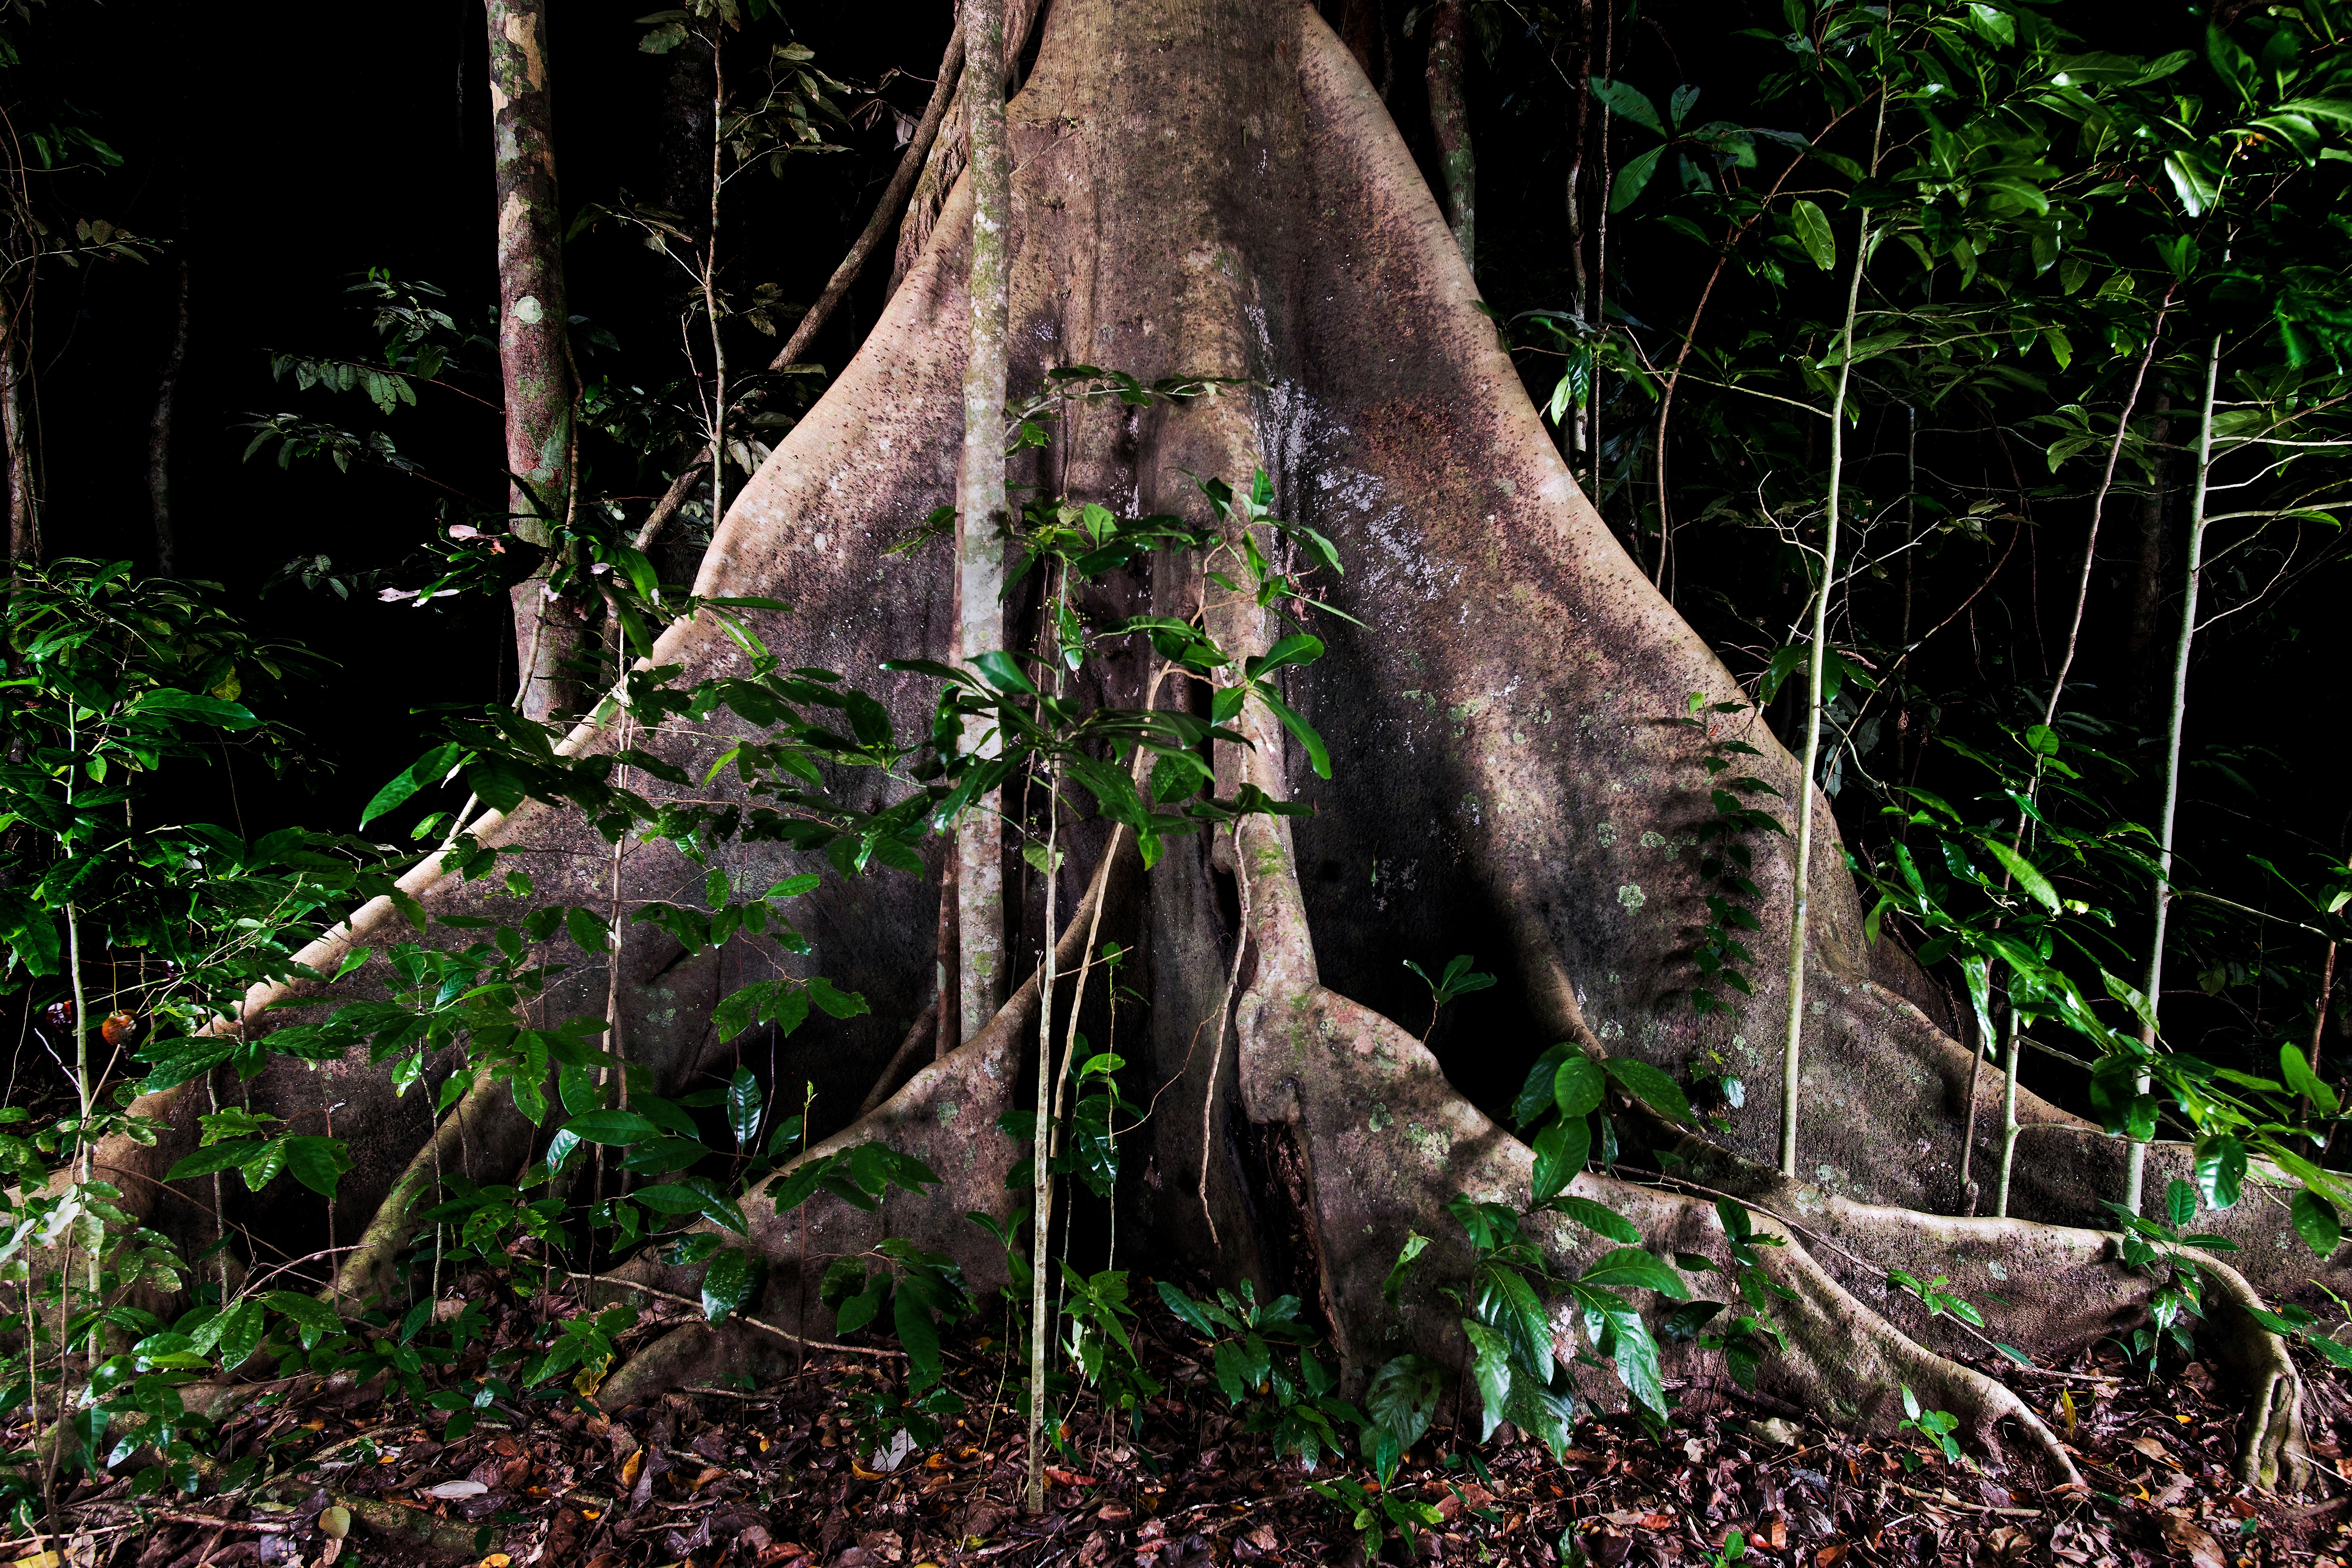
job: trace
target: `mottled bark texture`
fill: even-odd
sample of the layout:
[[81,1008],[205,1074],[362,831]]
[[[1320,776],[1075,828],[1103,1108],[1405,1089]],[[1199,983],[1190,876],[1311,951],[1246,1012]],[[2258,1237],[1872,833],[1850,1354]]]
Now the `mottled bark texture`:
[[[488,0],[487,12],[494,149],[499,300],[498,339],[504,389],[509,528],[520,539],[542,547],[551,545],[567,516],[572,485],[574,383],[569,356],[545,0]],[[582,632],[577,614],[547,595],[544,570],[513,589],[514,623],[525,714],[537,719],[578,706],[563,666],[575,653]]]
[[[970,162],[967,182],[971,197],[967,279],[968,334],[954,533],[957,592],[954,655],[965,661],[1008,647],[1005,606],[1005,415],[1008,383],[1009,252],[1012,237],[1011,172],[1004,100],[1005,0],[963,0],[960,27],[968,46],[961,87]],[[990,791],[958,821],[956,832],[961,1038],[977,1037],[999,1008],[1006,971],[1002,791]],[[967,720],[962,747],[992,758],[1002,752],[992,724]]]
[[9,559],[13,562],[37,562],[41,556],[37,499],[28,411],[29,356],[24,321],[17,300],[0,289],[0,444],[7,500]]
[[[1178,839],[1149,874],[1094,820],[1065,826],[1060,969],[1070,973],[1096,899],[1150,1006],[1121,1015],[1118,1038],[1156,1114],[1129,1137],[1120,1227],[1162,1272],[1249,1278],[1304,1294],[1356,1369],[1407,1345],[1458,1357],[1457,1309],[1435,1292],[1468,1264],[1448,1196],[1525,1200],[1531,1157],[1492,1117],[1552,1040],[1769,1085],[1779,1074],[1780,976],[1727,1014],[1691,1010],[1690,930],[1705,918],[1694,831],[1711,817],[1702,735],[1671,721],[1690,696],[1737,700],[1738,683],[1633,565],[1570,479],[1485,316],[1461,253],[1371,84],[1318,17],[1283,0],[1055,0],[1032,79],[1012,105],[1010,374],[1016,393],[1068,363],[1248,379],[1183,409],[1081,411],[1016,479],[1135,512],[1206,514],[1187,474],[1272,477],[1277,509],[1335,539],[1348,571],[1317,587],[1365,626],[1318,616],[1329,653],[1286,685],[1331,744],[1336,777],[1318,780],[1256,709],[1244,716],[1255,750],[1217,759],[1219,773],[1313,805],[1312,817],[1248,822],[1237,844]],[[1771,1170],[1778,1118],[1759,1093],[1714,1143],[1682,1139],[1683,1175],[1747,1197],[1791,1239],[1771,1265],[1798,1297],[1776,1310],[1795,1347],[1762,1368],[1769,1392],[1884,1424],[1902,1383],[1963,1417],[1989,1449],[2067,1470],[2064,1458],[2021,1400],[1951,1361],[1953,1321],[1922,1320],[1882,1269],[1947,1275],[1988,1310],[1996,1338],[2050,1357],[2140,1320],[2148,1282],[2120,1269],[2095,1223],[2122,1163],[2119,1144],[2027,1092],[2015,1221],[1956,1220],[1924,1212],[1953,1203],[1969,1055],[1904,994],[1929,995],[1916,970],[1870,948],[1827,807],[1818,816],[1800,1181]],[[820,1150],[879,1137],[931,1164],[945,1188],[867,1215],[823,1197],[782,1216],[755,1195],[745,1205],[771,1268],[761,1317],[830,1329],[799,1271],[893,1234],[954,1254],[982,1285],[1003,1279],[996,1247],[963,1214],[1009,1208],[1003,1176],[1019,1152],[994,1120],[1024,1099],[1034,979],[981,1032],[845,1127],[937,984],[935,880],[831,876],[793,910],[805,957],[747,938],[692,957],[648,933],[629,944],[619,994],[630,1055],[672,1088],[737,1058],[765,1068],[771,1042],[710,1035],[713,999],[780,966],[864,993],[871,1016],[814,1020],[773,1049],[782,1083],[817,1082]],[[854,671],[911,734],[928,723],[931,683],[877,670],[880,659],[949,648],[958,591],[947,553],[888,555],[908,527],[956,493],[970,331],[971,195],[961,183],[868,342],[737,500],[704,562],[700,593],[785,595],[797,612],[755,618],[783,661]],[[2243,1315],[2256,1288],[2291,1295],[2315,1269],[2263,1191],[2200,1224],[2242,1241],[2239,1275],[2216,1268],[2202,1329],[2244,1393],[2249,1477],[2294,1476],[2297,1387],[2281,1346]],[[359,1138],[338,1234],[387,1236],[379,1289],[401,1289],[392,1254],[413,1216],[377,1205],[429,1170],[430,1099],[398,1100],[362,1052],[322,1069]],[[597,905],[609,896],[610,848],[565,815],[532,806],[483,824],[486,840],[528,853],[541,899]],[[782,1342],[735,1326],[679,1331],[618,1372],[599,1396],[613,1404],[761,1363]],[[200,1084],[138,1107],[175,1125],[154,1150],[110,1144],[103,1157],[150,1223],[208,1237],[205,1215],[146,1182],[194,1146]],[[1628,1215],[1659,1252],[1726,1256],[1708,1198],[1589,1173],[1575,1189]],[[1472,952],[1505,983],[1458,1004],[1434,1055],[1392,1020],[1423,1016],[1401,962]],[[509,1181],[536,1136],[497,1094],[468,1099],[442,1167]],[[1192,612],[1203,587],[1187,562],[1166,556],[1081,596],[1089,616]],[[624,898],[691,898],[702,873],[666,847],[631,847],[620,869]],[[267,1239],[320,1235],[315,1199],[283,1182],[234,1215]],[[654,656],[698,678],[742,668],[736,646],[699,622],[671,629]],[[547,957],[567,965],[544,1016],[602,1010],[604,962],[556,939]],[[1787,939],[1788,839],[1760,837],[1760,953]],[[513,914],[505,894],[419,870],[407,885],[436,914]],[[1139,700],[1148,661],[1133,652],[1090,665],[1074,700]],[[647,738],[698,780],[737,730],[725,721]],[[289,1114],[319,1103],[311,1069],[287,1063],[251,1085],[253,1108]],[[810,863],[771,844],[720,857],[739,886],[763,886]],[[1408,1228],[1438,1238],[1396,1310],[1378,1287]],[[1035,898],[1007,901],[1013,970],[1032,976],[1045,935]],[[1761,725],[1739,721],[1759,775],[1795,798],[1795,765]],[[305,960],[329,973],[344,947],[405,935],[385,906]],[[1219,632],[1246,648],[1281,629],[1211,595]],[[641,1282],[691,1295],[695,1271],[646,1262]],[[1215,1014],[1239,942],[1243,981],[1231,1025]],[[1545,1237],[1571,1268],[1592,1240],[1563,1226]],[[1099,987],[1077,1005],[1088,1037],[1106,1038]],[[1013,640],[1031,645],[1034,604],[1015,602]],[[1682,1373],[1714,1370],[1687,1344],[1671,1351]],[[2157,1180],[2185,1167],[2184,1150],[2158,1147]]]
[[1430,35],[1425,76],[1432,129],[1435,139],[1446,214],[1465,263],[1475,268],[1475,162],[1464,86],[1465,58],[1464,0],[1438,0],[1429,14]]

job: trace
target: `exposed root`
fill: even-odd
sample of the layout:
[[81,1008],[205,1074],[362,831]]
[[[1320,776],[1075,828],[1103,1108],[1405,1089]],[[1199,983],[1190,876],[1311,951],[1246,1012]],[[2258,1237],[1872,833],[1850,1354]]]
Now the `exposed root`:
[[[1041,973],[1034,970],[985,1028],[957,1050],[923,1067],[883,1105],[808,1152],[814,1158],[877,1140],[924,1162],[944,1183],[917,1201],[888,1200],[870,1214],[821,1193],[781,1215],[761,1199],[791,1169],[780,1170],[745,1197],[742,1206],[751,1222],[750,1249],[771,1260],[770,1279],[757,1329],[686,1324],[636,1353],[599,1390],[599,1402],[613,1409],[744,1369],[743,1355],[760,1329],[795,1342],[813,1305],[815,1279],[835,1258],[865,1254],[887,1236],[898,1235],[957,1258],[969,1279],[984,1288],[1005,1278],[1001,1256],[985,1233],[963,1216],[973,1210],[1001,1215],[1008,1205],[1003,1182],[1020,1151],[995,1126],[996,1118],[1012,1101],[1024,1045],[1036,1026]],[[1130,841],[1118,840],[1106,853],[1056,943],[1056,971],[1074,970],[1098,906],[1109,894],[1113,879],[1135,858]],[[666,1267],[649,1253],[603,1281],[693,1305],[693,1270]],[[809,1278],[800,1275],[804,1226]]]

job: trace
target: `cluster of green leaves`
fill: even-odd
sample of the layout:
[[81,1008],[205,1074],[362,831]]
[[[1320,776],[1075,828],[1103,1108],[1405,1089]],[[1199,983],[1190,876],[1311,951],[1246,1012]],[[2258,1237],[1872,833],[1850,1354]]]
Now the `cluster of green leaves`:
[[1676,722],[1701,730],[1708,738],[1702,762],[1708,776],[1711,816],[1695,830],[1701,846],[1700,878],[1713,888],[1704,895],[1709,919],[1698,928],[1692,955],[1701,978],[1690,992],[1693,1005],[1703,1015],[1728,1006],[1714,987],[1722,985],[1751,996],[1754,988],[1743,967],[1757,962],[1738,933],[1761,930],[1754,907],[1763,896],[1752,879],[1753,851],[1748,839],[1758,833],[1788,831],[1769,812],[1746,804],[1740,796],[1780,794],[1767,782],[1744,773],[1726,778],[1738,765],[1735,757],[1761,755],[1755,744],[1716,729],[1726,716],[1754,714],[1744,702],[1706,703],[1702,693],[1691,693]]
[[[1311,1474],[1324,1454],[1343,1452],[1342,1427],[1368,1426],[1358,1409],[1335,1394],[1340,1373],[1314,1349],[1319,1336],[1299,1319],[1299,1299],[1286,1294],[1260,1304],[1251,1283],[1244,1279],[1237,1292],[1219,1288],[1212,1300],[1196,1300],[1165,1279],[1156,1284],[1160,1299],[1203,1341],[1215,1382],[1231,1406],[1246,1406],[1244,1430],[1267,1433],[1278,1457],[1296,1457]],[[1295,1370],[1284,1363],[1295,1353]]]

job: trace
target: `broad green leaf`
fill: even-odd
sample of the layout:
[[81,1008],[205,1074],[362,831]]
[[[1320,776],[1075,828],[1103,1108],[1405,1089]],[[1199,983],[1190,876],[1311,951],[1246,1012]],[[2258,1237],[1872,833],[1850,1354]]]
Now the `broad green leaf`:
[[1626,1093],[1673,1121],[1688,1121],[1692,1116],[1686,1095],[1675,1080],[1654,1067],[1635,1058],[1610,1058],[1602,1064],[1608,1073]]
[[1583,1116],[1549,1123],[1534,1140],[1533,1198],[1538,1206],[1557,1206],[1587,1201],[1558,1196],[1585,1167],[1589,1158],[1591,1139],[1589,1121]]
[[1513,1105],[1512,1119],[1515,1125],[1524,1131],[1548,1113],[1555,1104],[1555,1079],[1559,1064],[1578,1048],[1571,1044],[1562,1043],[1548,1048],[1531,1068]]
[[1651,179],[1664,150],[1663,146],[1643,152],[1629,161],[1619,172],[1612,184],[1608,209],[1612,215],[1624,210],[1638,198]]
[[1689,1291],[1675,1270],[1634,1246],[1616,1248],[1601,1258],[1580,1278],[1578,1283],[1609,1289],[1652,1289],[1676,1300],[1688,1300]]
[[1623,1216],[1598,1202],[1571,1195],[1563,1195],[1552,1201],[1549,1207],[1586,1228],[1608,1239],[1630,1246],[1638,1246],[1642,1238],[1638,1228]]
[[2042,872],[2022,855],[1997,837],[1989,837],[1982,841],[1990,852],[2016,880],[2021,889],[2052,913],[2056,913],[2060,907],[2058,897],[2053,888]]
[[1792,203],[1791,215],[1792,227],[1801,246],[1818,268],[1826,271],[1833,270],[1837,258],[1836,240],[1828,220],[1820,207],[1811,200],[1800,199]]
[[1552,1087],[1555,1102],[1562,1118],[1576,1119],[1589,1116],[1601,1103],[1605,1094],[1607,1079],[1601,1067],[1579,1051],[1571,1051],[1556,1069]]
[[1625,82],[1597,78],[1590,79],[1591,90],[1614,112],[1643,126],[1662,138],[1667,134],[1664,125],[1652,102],[1642,93]]
[[2200,1192],[2210,1207],[2224,1211],[2238,1203],[2247,1166],[2247,1151],[2242,1142],[2233,1135],[2222,1134],[2207,1138],[2195,1148],[2195,1173]]
[[757,1136],[761,1118],[762,1098],[757,1079],[749,1068],[738,1067],[727,1089],[726,1106],[730,1128],[740,1149],[748,1150]]
[[2168,1184],[2166,1200],[2168,1222],[2177,1229],[2186,1226],[2195,1217],[2198,1195],[2195,1185],[2176,1177]]
[[1482,1397],[1483,1417],[1481,1442],[1490,1439],[1497,1426],[1503,1423],[1513,1380],[1509,1340],[1477,1320],[1465,1317],[1461,1322],[1474,1350],[1473,1374]]
[[615,1146],[627,1146],[653,1136],[660,1130],[654,1122],[635,1111],[610,1109],[592,1111],[564,1122],[565,1129],[583,1141]]
[[2291,1205],[2291,1219],[2296,1233],[2318,1258],[2325,1258],[2332,1255],[2343,1239],[2341,1224],[2334,1206],[2318,1194],[2306,1188],[2296,1190]]
[[2286,1087],[2296,1094],[2310,1100],[2315,1110],[2324,1116],[2335,1116],[2339,1107],[2338,1097],[2335,1089],[2318,1078],[2310,1068],[2300,1047],[2292,1043],[2284,1043],[2280,1050],[2282,1074]]
[[360,819],[360,827],[364,829],[370,821],[394,809],[423,789],[436,784],[457,766],[465,754],[464,748],[452,742],[432,749],[387,784],[370,800]]
[[752,1293],[755,1273],[751,1261],[742,1251],[731,1247],[721,1250],[713,1256],[701,1284],[701,1303],[707,1322],[721,1322],[744,1305]]

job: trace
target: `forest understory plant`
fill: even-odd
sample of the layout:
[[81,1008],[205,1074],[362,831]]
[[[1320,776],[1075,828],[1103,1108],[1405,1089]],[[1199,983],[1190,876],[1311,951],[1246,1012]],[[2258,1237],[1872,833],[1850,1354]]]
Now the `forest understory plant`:
[[[1718,1364],[1761,1394],[1894,1427],[1908,1399],[1988,1465],[2076,1479],[2074,1462],[2032,1404],[1950,1353],[1887,1272],[1958,1280],[1937,1255],[2019,1263],[2001,1341],[2046,1369],[2163,1299],[2083,1223],[2122,1169],[2122,1132],[2175,1115],[2196,1134],[2157,1163],[2204,1176],[2216,1234],[2257,1235],[2256,1155],[2333,1215],[2342,1185],[2313,1158],[2315,1084],[2162,1055],[2144,1095],[2119,997],[2044,952],[2011,967],[2007,1017],[2059,1022],[2122,1066],[2092,1076],[2106,1131],[2017,1089],[2012,1218],[1948,1217],[1969,1051],[1930,1020],[1935,996],[1845,879],[1829,784],[1759,726],[1725,739],[1748,694],[1626,556],[1542,428],[1405,144],[1351,54],[1311,12],[1156,4],[1167,49],[1129,54],[1111,6],[1064,0],[1006,119],[1004,395],[971,390],[977,180],[952,196],[864,349],[742,487],[689,594],[631,580],[614,678],[562,733],[500,706],[465,714],[378,802],[404,813],[468,792],[486,808],[341,929],[249,975],[262,989],[141,1044],[153,1146],[111,1136],[121,1218],[201,1251],[158,1191],[220,1189],[252,1237],[335,1226],[333,1269],[271,1277],[126,1326],[151,1358],[341,1357],[400,1381],[467,1343],[435,1304],[458,1270],[495,1268],[541,1302],[560,1273],[583,1309],[443,1395],[478,1411],[537,1381],[609,1414],[679,1387],[728,1386],[887,1322],[906,1361],[860,1381],[856,1439],[867,1459],[946,1418],[939,1335],[992,1290],[1024,1295],[1025,1472],[1042,1473],[1054,1405],[1089,1386],[1116,1412],[1148,1399],[1125,1359],[1133,1281],[1081,1226],[1113,1214],[1161,1274],[1210,1281],[1190,1321],[1299,1444],[1349,1434],[1380,1480],[1447,1387],[1557,1447],[1583,1393],[1664,1415],[1668,1379]],[[1880,891],[1965,963],[2076,915],[2000,857],[2015,826],[1911,796],[1904,827],[1945,867],[1943,891],[1895,869]],[[2297,1484],[2297,1383],[2263,1293],[2301,1290],[2308,1262],[2246,1245],[2246,1278],[2200,1259],[2200,1333],[2240,1374],[2249,1483]],[[939,993],[939,839],[981,817],[1013,851],[962,857],[959,899],[999,871],[1002,990],[950,1050],[853,1115]],[[1796,1087],[1781,1121],[1696,1113],[1686,1088],[1733,1063]],[[1808,722],[1822,727],[1835,626],[1860,571],[1831,558],[1814,583]],[[1799,375],[1840,415],[1865,372],[1860,247],[1838,350]],[[1163,146],[1123,130],[1196,93],[1266,108]],[[1927,232],[1956,168],[1890,197],[1858,163],[1853,205]],[[1535,1064],[1512,1138],[1451,1034],[1499,1042],[1506,1080]],[[1150,1005],[1115,1016],[1089,982],[1108,941],[1135,954]],[[293,1152],[329,1117],[349,1160],[323,1209]],[[1471,992],[1467,963],[1416,993],[1403,960],[1471,949],[1475,932],[1498,983]],[[1284,1406],[1268,1326],[1308,1316],[1316,1341]],[[1337,1475],[1323,1481],[1368,1531],[1427,1526]],[[1731,931],[1799,954],[1792,976],[1748,976]],[[1809,857],[1751,816],[1766,793],[1798,803]],[[627,1314],[684,1302],[698,1315],[640,1341]],[[1858,716],[1820,749],[1862,770]],[[1704,906],[1713,971],[1696,962],[1684,915]],[[958,580],[1001,550],[1006,569],[986,593]],[[960,532],[959,562],[896,542]],[[1801,930],[1786,894],[1819,861]],[[71,1273],[56,1236],[26,1268]],[[1719,1273],[1738,1301],[1686,1300]],[[975,487],[974,444],[1007,468]]]

